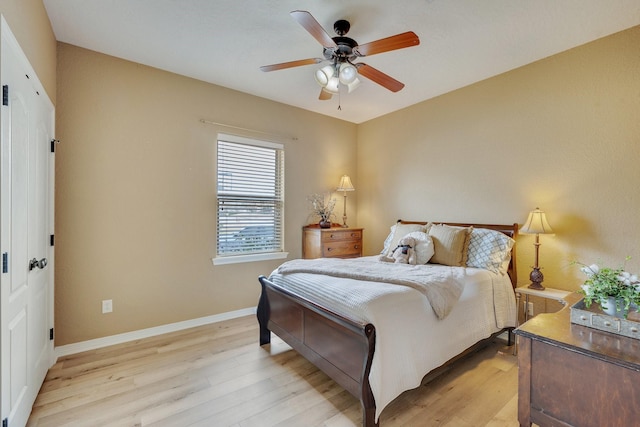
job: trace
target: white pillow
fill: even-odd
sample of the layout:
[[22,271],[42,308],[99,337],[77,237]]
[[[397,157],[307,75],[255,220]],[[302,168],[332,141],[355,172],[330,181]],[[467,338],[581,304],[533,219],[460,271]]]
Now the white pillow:
[[508,267],[511,256],[511,250],[516,242],[513,239],[502,233],[494,230],[479,228],[474,228],[470,237],[467,261],[467,266],[470,267],[482,268],[497,273],[504,273]]
[[391,256],[391,252],[397,247],[398,243],[403,237],[409,233],[416,231],[420,231],[424,232],[426,230],[426,226],[421,224],[407,224],[397,223],[390,227],[390,232],[384,242],[383,247],[381,254],[387,256]]
[[415,231],[408,234],[403,237],[411,237],[415,239],[416,243],[414,250],[416,254],[416,264],[427,264],[434,254],[435,253],[433,241],[431,237],[427,233],[420,231]]

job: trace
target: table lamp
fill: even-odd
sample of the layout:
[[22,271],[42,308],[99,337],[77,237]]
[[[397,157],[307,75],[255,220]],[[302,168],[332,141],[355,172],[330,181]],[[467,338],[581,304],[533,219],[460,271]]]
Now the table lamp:
[[534,245],[535,249],[535,264],[530,275],[531,284],[527,287],[529,288],[539,290],[544,290],[543,281],[543,275],[538,264],[539,260],[539,234],[553,234],[553,231],[547,221],[545,213],[538,208],[534,209],[536,210],[530,212],[527,221],[519,230],[520,233],[525,234],[535,234],[535,241]]
[[348,227],[347,222],[346,208],[347,202],[347,192],[350,191],[355,191],[355,190],[349,176],[343,175],[341,178],[340,183],[336,190],[337,191],[342,191],[344,194],[344,204],[343,219],[343,223],[342,227]]

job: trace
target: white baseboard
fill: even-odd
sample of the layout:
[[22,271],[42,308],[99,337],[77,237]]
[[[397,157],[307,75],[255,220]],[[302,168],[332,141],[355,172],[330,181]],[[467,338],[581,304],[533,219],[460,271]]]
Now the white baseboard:
[[251,307],[243,309],[204,317],[140,330],[110,336],[56,347],[54,349],[54,356],[56,361],[60,357],[78,353],[108,346],[177,331],[245,316],[256,313],[256,307]]

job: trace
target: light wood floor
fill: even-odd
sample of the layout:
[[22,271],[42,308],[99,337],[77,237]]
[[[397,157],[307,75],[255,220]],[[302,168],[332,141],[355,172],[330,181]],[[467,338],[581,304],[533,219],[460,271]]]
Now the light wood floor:
[[[361,414],[358,401],[276,337],[265,347],[258,346],[258,327],[254,316],[248,316],[223,322],[64,357],[51,368],[36,400],[28,426],[232,426],[237,427],[264,426],[361,426]],[[380,419],[381,427],[414,426],[491,427],[517,426],[517,362],[515,356],[504,349],[505,342],[498,339],[487,347],[454,364],[450,369],[427,384],[404,393],[385,408]]]

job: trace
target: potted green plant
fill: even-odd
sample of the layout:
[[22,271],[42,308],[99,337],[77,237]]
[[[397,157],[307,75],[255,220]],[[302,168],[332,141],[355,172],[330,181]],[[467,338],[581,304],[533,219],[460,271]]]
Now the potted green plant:
[[580,293],[584,294],[584,301],[585,307],[589,308],[592,303],[597,303],[605,313],[614,316],[627,318],[628,314],[630,310],[640,311],[640,283],[637,275],[625,271],[624,267],[614,268],[605,267],[601,269],[597,264],[587,265],[576,263],[582,266],[581,271],[586,274],[587,278],[581,288]]

